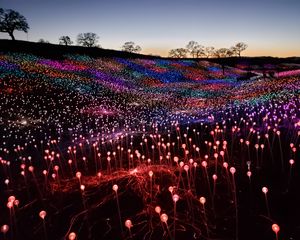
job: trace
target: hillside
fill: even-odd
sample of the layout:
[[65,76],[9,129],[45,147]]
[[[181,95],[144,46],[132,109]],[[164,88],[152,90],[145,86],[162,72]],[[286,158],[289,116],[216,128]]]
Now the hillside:
[[[299,233],[299,209],[295,209],[300,200],[299,189],[300,175],[299,166],[300,123],[299,119],[300,99],[299,64],[283,59],[276,63],[267,59],[255,68],[248,58],[234,59],[170,59],[136,55],[116,51],[31,43],[7,42],[6,48],[1,44],[0,59],[0,213],[1,237],[11,240],[70,239],[142,239],[152,240],[161,239],[205,239],[274,239],[273,224],[279,224],[282,238],[295,239]],[[267,77],[266,69],[277,73]],[[239,81],[243,76],[246,81]]]

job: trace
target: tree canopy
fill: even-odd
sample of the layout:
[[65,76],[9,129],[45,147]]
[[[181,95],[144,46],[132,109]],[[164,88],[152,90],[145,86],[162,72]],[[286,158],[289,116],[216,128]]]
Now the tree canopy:
[[169,57],[176,58],[186,58],[187,56],[187,51],[188,53],[187,49],[183,48],[177,48],[175,49],[171,49],[169,52]]
[[186,46],[186,48],[190,55],[194,58],[198,58],[204,55],[204,46],[198,44],[198,42],[192,41],[190,41]]
[[242,42],[237,43],[234,47],[233,47],[236,53],[239,57],[241,56],[241,52],[247,49],[248,45]]
[[4,32],[8,33],[12,40],[15,40],[14,34],[14,31],[22,31],[26,33],[28,32],[29,26],[25,17],[18,12],[10,9],[6,9],[0,8],[0,32]]
[[134,53],[138,53],[143,49],[140,46],[135,44],[135,43],[131,41],[129,42],[125,42],[123,46],[122,47],[122,51],[124,51]]
[[82,33],[78,34],[77,39],[78,46],[79,45],[81,45],[85,47],[97,47],[99,46],[98,43],[99,36],[95,33],[89,32],[85,33]]
[[69,46],[67,45],[72,45],[73,43],[70,38],[69,36],[61,36],[59,39],[59,43],[60,45],[64,45]]

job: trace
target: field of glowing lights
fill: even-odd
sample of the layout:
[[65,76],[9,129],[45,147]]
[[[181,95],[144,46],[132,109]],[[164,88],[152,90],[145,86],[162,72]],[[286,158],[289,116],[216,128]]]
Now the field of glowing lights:
[[263,78],[258,70],[252,74],[257,76],[243,82],[236,79],[247,72],[243,67],[226,67],[204,60],[135,59],[115,57],[94,58],[83,55],[66,55],[59,59],[51,59],[29,54],[9,52],[0,54],[0,239],[50,240],[55,239],[141,239],[145,240],[166,239],[283,239],[295,240],[300,238],[300,176],[299,172],[300,130],[300,67],[291,69],[284,64],[274,78]]

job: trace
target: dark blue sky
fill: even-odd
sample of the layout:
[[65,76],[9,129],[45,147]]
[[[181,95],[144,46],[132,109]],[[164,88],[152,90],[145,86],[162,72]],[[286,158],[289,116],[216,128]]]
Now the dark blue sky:
[[[144,53],[149,53],[165,55],[171,48],[184,47],[189,40],[194,40],[205,46],[229,47],[239,41],[245,41],[249,46],[245,54],[250,56],[257,55],[290,56],[295,55],[300,56],[300,0],[257,0],[247,1],[225,0],[151,0],[147,1],[139,0],[95,0],[91,1],[77,0],[0,0],[0,6],[4,8],[10,8],[18,11],[26,17],[30,26],[28,40],[33,41],[43,38],[53,43],[58,43],[58,38],[62,35],[69,35],[74,42],[78,33],[91,31],[97,33],[100,37],[100,43],[103,48],[119,49],[125,41],[134,41],[142,47]],[[21,32],[16,34],[16,38],[27,40],[27,35]],[[8,38],[7,34],[1,33],[0,38]]]

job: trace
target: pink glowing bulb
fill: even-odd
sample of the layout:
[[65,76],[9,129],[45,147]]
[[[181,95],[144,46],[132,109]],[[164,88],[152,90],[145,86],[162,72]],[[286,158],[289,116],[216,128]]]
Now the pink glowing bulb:
[[202,161],[201,165],[206,168],[207,166],[207,162],[206,161]]
[[113,185],[112,190],[113,188],[113,191],[117,192],[118,190],[118,185],[114,184],[116,185]]
[[44,174],[46,177],[47,173],[47,170],[43,170],[42,174],[43,172],[43,176]]
[[8,198],[8,202],[14,202],[16,198],[14,197],[16,196],[11,196]]
[[161,213],[161,207],[160,206],[156,206],[155,208],[155,212],[159,214]]
[[59,170],[59,166],[55,165],[54,168],[55,171],[57,172]]
[[1,226],[1,231],[4,235],[5,234],[8,232],[9,228],[9,226],[5,224]]
[[292,159],[289,160],[290,165],[292,165],[296,162]]
[[266,193],[267,195],[268,189],[267,187],[263,187],[262,190],[262,191],[265,195]]
[[172,198],[175,203],[179,200],[179,196],[176,194],[174,194]]
[[184,165],[184,169],[187,173],[189,169],[189,166],[188,165]]
[[280,228],[277,224],[273,224],[272,227],[272,229],[275,233],[276,235],[280,230]]
[[234,167],[231,167],[230,170],[231,174],[235,174],[236,170]]
[[68,237],[69,240],[75,240],[76,238],[76,234],[73,232],[71,232]]
[[251,171],[248,171],[247,174],[248,177],[250,178],[252,174]]
[[7,206],[10,210],[13,206],[13,202],[8,202],[7,205]]
[[206,198],[204,197],[200,197],[200,199],[199,200],[202,205],[204,205],[206,202]]
[[76,176],[79,180],[80,179],[82,175],[81,172],[76,172]]
[[280,132],[279,129],[276,133],[279,137],[280,133]]
[[34,167],[33,166],[29,166],[28,169],[31,173],[32,172],[34,171]]
[[228,164],[229,163],[225,162],[223,163],[223,167],[227,169],[228,168]]
[[132,221],[128,219],[128,220],[125,221],[125,226],[129,229],[133,226],[132,223]]
[[39,212],[39,217],[44,220],[44,218],[45,218],[47,214],[46,211],[43,210]]
[[164,215],[163,213],[160,217],[160,220],[165,223],[167,223],[168,219],[168,215],[164,213]]
[[218,177],[217,177],[216,173],[215,175],[214,173],[212,177],[214,181],[216,181]]
[[14,205],[18,207],[19,203],[20,203],[19,200],[16,200],[12,203],[14,203]]
[[149,175],[151,179],[153,175],[153,171],[150,170],[148,174],[149,174]]

